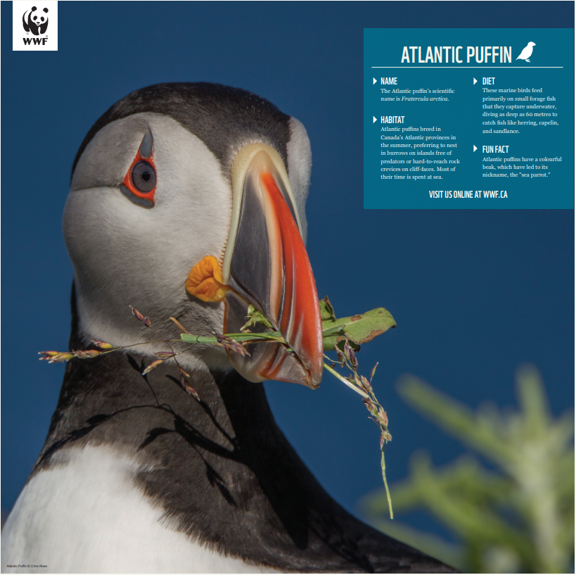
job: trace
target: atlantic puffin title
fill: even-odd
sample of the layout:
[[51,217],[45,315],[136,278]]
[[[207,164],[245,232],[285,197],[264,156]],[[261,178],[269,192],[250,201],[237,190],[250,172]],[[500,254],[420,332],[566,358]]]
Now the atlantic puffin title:
[[[474,62],[478,64],[499,63],[512,63],[512,46],[467,46],[466,49],[462,46],[428,46],[424,48],[421,46],[404,46],[402,52],[401,63],[437,64],[444,63],[458,64]],[[465,50],[465,60],[463,59]]]

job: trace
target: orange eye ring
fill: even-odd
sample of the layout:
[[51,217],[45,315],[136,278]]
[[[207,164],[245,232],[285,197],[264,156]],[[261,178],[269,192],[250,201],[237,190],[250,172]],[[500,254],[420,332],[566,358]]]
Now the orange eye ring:
[[157,180],[156,170],[154,160],[154,154],[151,149],[147,156],[143,155],[142,149],[147,143],[147,138],[145,138],[129,168],[125,176],[121,186],[122,191],[127,195],[132,194],[135,202],[146,207],[153,207],[155,204],[155,195]]

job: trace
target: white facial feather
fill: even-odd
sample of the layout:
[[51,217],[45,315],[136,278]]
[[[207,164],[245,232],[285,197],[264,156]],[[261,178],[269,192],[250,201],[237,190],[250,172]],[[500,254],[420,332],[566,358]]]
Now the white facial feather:
[[[133,305],[161,329],[169,325],[168,316],[184,317],[194,307],[193,318],[203,332],[222,331],[222,305],[192,301],[185,290],[185,281],[192,267],[208,254],[220,257],[225,246],[231,218],[231,195],[229,183],[220,170],[220,164],[204,143],[169,117],[156,114],[140,114],[111,123],[98,133],[86,149],[78,164],[65,210],[63,227],[68,251],[74,265],[81,329],[87,337],[103,339],[119,346],[158,338],[130,315],[129,305]],[[136,155],[146,129],[153,135],[157,183],[154,208],[145,208],[132,202],[118,188]],[[124,145],[120,150],[116,144],[119,140]],[[174,327],[173,336],[179,333]]]

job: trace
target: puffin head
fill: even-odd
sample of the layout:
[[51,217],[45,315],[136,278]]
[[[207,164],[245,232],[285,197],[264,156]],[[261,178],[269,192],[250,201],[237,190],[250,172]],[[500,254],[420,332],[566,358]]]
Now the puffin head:
[[[310,143],[303,125],[267,101],[246,91],[208,83],[184,84],[160,84],[133,92],[112,106],[90,129],[75,158],[63,224],[65,240],[73,265],[80,335],[84,340],[99,339],[121,347],[147,341],[139,350],[149,354],[162,350],[156,340],[178,336],[170,315],[194,334],[235,333],[244,325],[249,303],[265,315],[275,329],[281,332],[291,349],[273,343],[251,344],[247,358],[214,346],[178,344],[179,362],[193,370],[202,364],[214,369],[236,369],[251,382],[275,379],[318,387],[322,373],[322,334],[316,287],[304,245],[306,234],[305,202],[307,197],[311,165]],[[154,331],[132,318],[129,304],[151,318]]]

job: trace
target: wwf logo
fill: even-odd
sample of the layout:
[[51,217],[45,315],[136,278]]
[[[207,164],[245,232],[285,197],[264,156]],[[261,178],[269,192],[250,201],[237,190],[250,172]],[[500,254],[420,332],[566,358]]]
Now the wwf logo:
[[32,51],[58,51],[58,0],[32,0],[24,1],[20,0],[12,2],[12,16],[13,50]]
[[38,10],[36,6],[32,6],[31,10],[27,11],[23,14],[22,21],[23,28],[27,33],[30,32],[36,36],[43,34],[45,34],[48,26],[48,8],[44,8],[43,10]]

